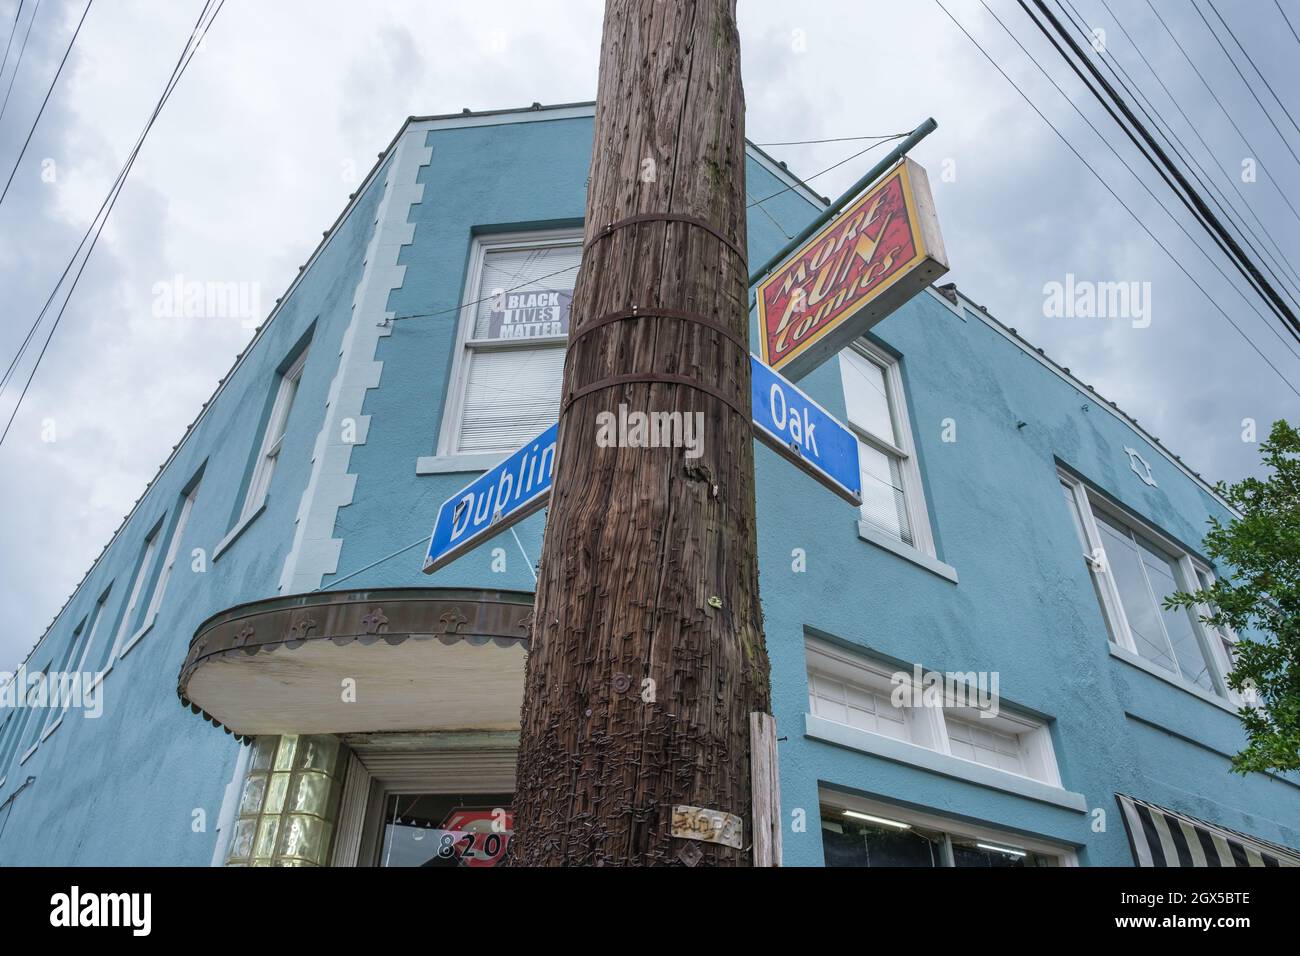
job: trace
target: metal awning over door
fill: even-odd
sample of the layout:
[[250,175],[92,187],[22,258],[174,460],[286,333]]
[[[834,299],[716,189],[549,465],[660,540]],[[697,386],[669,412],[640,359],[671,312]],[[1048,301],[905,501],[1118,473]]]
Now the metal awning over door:
[[1116,794],[1136,865],[1144,867],[1199,867],[1300,866],[1300,852],[1122,794]]

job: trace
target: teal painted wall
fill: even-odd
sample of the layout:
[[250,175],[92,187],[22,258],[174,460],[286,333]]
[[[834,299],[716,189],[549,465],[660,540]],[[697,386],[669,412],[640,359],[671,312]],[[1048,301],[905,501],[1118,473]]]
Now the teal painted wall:
[[[779,734],[787,864],[819,865],[818,787],[846,790],[1069,844],[1085,864],[1132,864],[1113,794],[1124,792],[1277,842],[1300,846],[1300,786],[1277,778],[1230,776],[1227,757],[1243,743],[1236,717],[1109,654],[1106,631],[1057,483],[1058,461],[1195,552],[1215,500],[1091,394],[1070,384],[972,310],[958,314],[924,293],[874,329],[875,340],[899,355],[938,556],[958,573],[953,582],[859,537],[856,512],[762,446],[756,452],[761,583]],[[209,863],[217,814],[238,750],[231,738],[183,710],[175,697],[176,675],[195,626],[218,609],[275,594],[382,190],[382,172],[294,289],[258,343],[37,648],[30,666],[59,659],[60,649],[111,579],[114,615],[147,530],[176,507],[182,488],[203,467],[202,488],[155,628],[105,678],[106,714],[99,721],[70,717],[22,767],[10,766],[0,801],[30,774],[38,779],[13,802],[0,839],[0,863]],[[406,212],[415,240],[400,251],[406,275],[387,305],[400,319],[375,352],[383,367],[379,387],[366,392],[367,439],[351,451],[354,503],[339,510],[333,534],[343,542],[336,573],[324,576],[322,587],[464,586],[531,589],[545,515],[535,515],[516,528],[524,553],[506,533],[430,577],[421,573],[422,548],[438,504],[474,477],[470,472],[417,475],[416,460],[436,453],[471,241],[475,232],[581,224],[592,133],[590,117],[410,131],[432,154],[419,173],[424,197]],[[936,670],[998,671],[1004,699],[1048,718],[1064,787],[1106,812],[1106,830],[1094,833],[1091,815],[807,738],[806,632]],[[189,573],[187,556],[195,546],[211,550],[230,528],[278,365],[309,329],[312,349],[266,509],[204,574]],[[814,214],[816,208],[751,158],[746,171],[752,200],[780,193],[749,216],[749,260],[760,263]],[[831,362],[801,383],[834,414],[845,411],[837,367]],[[1151,461],[1158,487],[1146,487],[1129,468],[1126,444]],[[208,832],[190,832],[195,808],[207,811]],[[495,547],[506,550],[506,572],[490,570]],[[956,422],[957,442],[941,441],[942,421]],[[807,571],[792,571],[794,548],[807,552]],[[788,827],[798,810],[807,818],[803,833]]]

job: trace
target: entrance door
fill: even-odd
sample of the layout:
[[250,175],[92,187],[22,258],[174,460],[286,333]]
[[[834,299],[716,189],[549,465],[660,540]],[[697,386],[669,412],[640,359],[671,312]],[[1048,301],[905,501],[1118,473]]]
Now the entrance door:
[[331,861],[333,866],[457,866],[480,867],[497,865],[504,857],[513,832],[512,806],[518,734],[498,732],[451,733],[355,735],[343,738],[349,749]]
[[372,809],[381,813],[381,833],[375,865],[385,867],[494,866],[503,858],[512,835],[511,794],[446,794],[385,791]]

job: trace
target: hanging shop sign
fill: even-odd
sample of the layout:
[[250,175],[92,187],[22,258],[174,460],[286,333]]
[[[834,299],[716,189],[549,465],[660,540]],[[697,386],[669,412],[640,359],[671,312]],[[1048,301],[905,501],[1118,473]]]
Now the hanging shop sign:
[[757,298],[761,356],[765,364],[794,381],[821,364],[949,270],[925,170],[906,157],[810,239],[757,286]]

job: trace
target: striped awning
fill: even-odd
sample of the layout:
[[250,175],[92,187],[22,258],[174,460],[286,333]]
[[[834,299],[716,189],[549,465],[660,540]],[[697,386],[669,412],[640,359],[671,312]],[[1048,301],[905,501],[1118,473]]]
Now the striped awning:
[[1140,867],[1193,867],[1300,866],[1300,852],[1123,794],[1116,794],[1135,862]]

